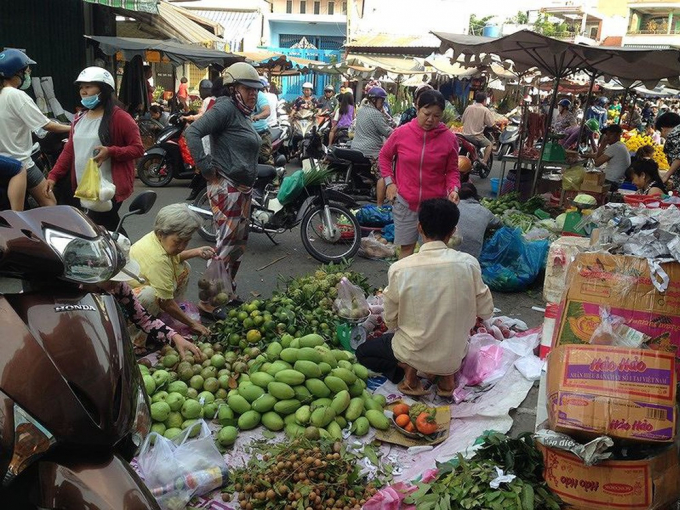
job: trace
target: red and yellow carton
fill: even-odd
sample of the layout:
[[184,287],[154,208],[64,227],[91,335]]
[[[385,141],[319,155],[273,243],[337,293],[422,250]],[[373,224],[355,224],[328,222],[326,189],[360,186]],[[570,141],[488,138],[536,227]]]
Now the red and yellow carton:
[[676,382],[675,355],[654,350],[592,345],[564,345],[552,350],[548,358],[547,387],[548,420],[550,429],[577,436],[592,437],[603,435],[632,441],[652,443],[672,442],[675,436],[677,414],[676,405]]
[[607,510],[616,509],[639,510],[651,510],[663,508],[680,498],[680,466],[678,460],[678,447],[676,443],[644,459],[632,461],[627,460],[607,461],[591,466],[585,466],[581,460],[571,453],[537,444],[544,457],[544,478],[549,488],[555,493],[571,508],[587,510]]
[[[566,290],[562,299],[552,342],[554,347],[566,344],[589,344],[595,331],[601,322],[601,307],[609,306],[611,315],[625,318],[625,325],[651,338],[648,346],[653,349],[680,355],[680,263],[673,262],[660,265],[669,278],[668,288],[662,293],[653,285],[648,262],[644,258],[622,255],[613,255],[603,252],[579,253],[569,267]],[[680,363],[676,363],[676,369],[680,370]]]

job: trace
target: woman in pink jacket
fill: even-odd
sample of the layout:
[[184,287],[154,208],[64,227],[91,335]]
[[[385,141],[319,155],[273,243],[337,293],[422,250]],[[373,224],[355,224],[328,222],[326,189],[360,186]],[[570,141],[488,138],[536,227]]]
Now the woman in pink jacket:
[[[416,118],[395,130],[383,147],[379,156],[380,169],[387,186],[387,200],[394,201],[393,212],[395,228],[395,237],[394,244],[400,246],[400,258],[411,255],[418,239],[418,210],[422,201],[434,198],[447,198],[457,204],[459,200],[460,174],[458,168],[458,155],[459,151],[457,138],[441,121],[445,106],[445,99],[439,91],[427,90],[418,99]],[[396,159],[396,166],[392,165]]]

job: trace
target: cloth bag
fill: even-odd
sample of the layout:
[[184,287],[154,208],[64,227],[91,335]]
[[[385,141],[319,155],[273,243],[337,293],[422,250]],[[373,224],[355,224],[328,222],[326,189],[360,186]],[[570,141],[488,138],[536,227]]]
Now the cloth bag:
[[[145,483],[152,493],[163,510],[184,510],[192,497],[203,495],[227,483],[228,473],[225,460],[216,447],[209,428],[203,419],[194,425],[189,427],[181,434],[172,440],[153,432],[148,435],[140,451],[138,462]],[[195,440],[187,440],[194,426],[200,426],[201,430]]]

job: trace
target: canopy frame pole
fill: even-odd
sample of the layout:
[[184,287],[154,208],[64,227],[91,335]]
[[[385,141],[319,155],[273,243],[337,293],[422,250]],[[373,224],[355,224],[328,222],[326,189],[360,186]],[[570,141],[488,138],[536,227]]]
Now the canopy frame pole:
[[628,97],[629,92],[631,87],[627,87],[624,89],[624,93],[621,102],[621,111],[618,118],[617,123],[619,125],[621,124],[621,120],[626,110],[626,104]]
[[579,133],[577,141],[577,151],[579,150],[585,126],[587,110],[590,104],[592,97],[594,87],[598,74],[596,71],[592,71],[586,102],[583,106],[583,114],[580,125]]
[[548,135],[552,126],[552,118],[557,103],[557,99],[559,91],[559,85],[562,78],[566,75],[564,65],[565,55],[564,52],[561,56],[561,60],[559,68],[556,61],[555,64],[556,72],[552,98],[545,125],[543,141],[537,166],[534,174],[534,178],[531,190],[531,195],[534,194],[539,174],[542,173],[544,155],[548,140]]
[[[519,174],[522,163],[522,153],[524,145],[525,136],[524,136],[527,123],[528,110],[525,98],[529,93],[530,85],[522,86],[521,83],[521,76],[519,78],[521,92],[522,90],[521,107],[522,112],[519,130],[518,157],[516,164],[516,178],[515,189],[517,192],[519,189],[519,185],[520,181],[517,176]],[[503,175],[499,184],[499,191],[498,196],[500,196],[503,183]]]

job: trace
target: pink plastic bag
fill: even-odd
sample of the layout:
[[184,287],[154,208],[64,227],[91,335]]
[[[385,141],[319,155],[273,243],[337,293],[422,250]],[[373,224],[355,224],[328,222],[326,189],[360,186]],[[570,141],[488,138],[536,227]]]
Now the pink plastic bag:
[[[190,327],[174,318],[164,311],[158,318],[164,322],[169,327],[182,336],[186,337],[190,337],[193,333]],[[178,305],[183,312],[191,319],[200,323],[200,313],[198,308],[194,303],[188,302],[180,302]]]
[[481,333],[470,337],[468,352],[462,364],[459,374],[459,383],[453,395],[456,404],[463,400],[467,395],[464,389],[467,386],[474,386],[492,384],[504,376],[515,360],[516,356],[508,350],[503,348],[500,341],[496,340],[493,336],[486,333]]

